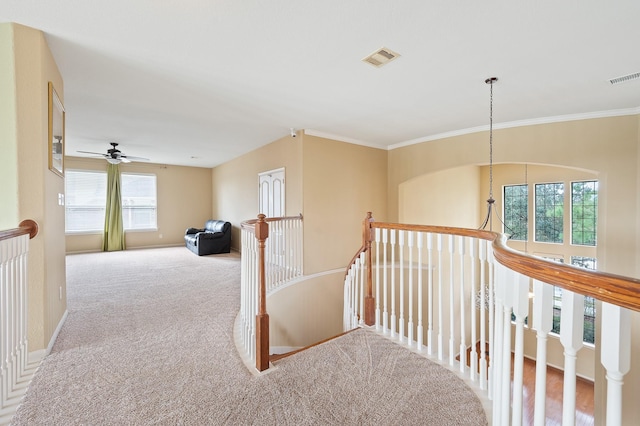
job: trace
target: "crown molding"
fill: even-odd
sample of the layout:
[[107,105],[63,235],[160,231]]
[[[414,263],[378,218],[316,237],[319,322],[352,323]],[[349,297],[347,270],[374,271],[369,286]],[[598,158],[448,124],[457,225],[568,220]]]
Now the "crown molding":
[[[592,119],[634,115],[640,114],[640,107],[603,111],[547,117],[513,121],[512,122],[498,123],[493,125],[493,130],[528,126],[532,125],[547,124]],[[458,130],[410,140],[391,145],[386,149],[391,150],[421,143],[485,131],[489,131],[489,125],[484,125],[476,127]]]
[[373,148],[386,150],[388,148],[386,146],[382,146],[372,143],[351,138],[339,135],[324,132],[312,129],[304,129],[304,134],[307,135],[329,139],[344,142]]

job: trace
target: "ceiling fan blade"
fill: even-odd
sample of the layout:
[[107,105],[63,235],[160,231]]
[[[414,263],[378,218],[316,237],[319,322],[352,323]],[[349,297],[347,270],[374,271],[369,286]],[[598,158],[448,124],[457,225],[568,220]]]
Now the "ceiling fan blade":
[[125,158],[129,160],[138,161],[150,161],[148,158],[132,156],[128,156],[122,155],[121,158]]
[[124,156],[120,156],[119,159],[121,161],[124,163],[130,163],[131,161],[131,160]]
[[76,151],[79,153],[91,154],[98,155],[105,157],[106,155],[107,154],[94,152],[82,151]]

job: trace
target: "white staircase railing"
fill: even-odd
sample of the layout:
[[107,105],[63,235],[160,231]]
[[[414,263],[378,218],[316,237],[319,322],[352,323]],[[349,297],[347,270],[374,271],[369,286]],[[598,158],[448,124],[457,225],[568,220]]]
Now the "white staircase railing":
[[269,327],[266,300],[267,293],[273,291],[290,281],[301,276],[303,272],[302,227],[302,216],[277,218],[267,218],[260,214],[258,220],[243,221],[241,229],[241,305],[238,324],[241,349],[252,364],[261,372],[269,367]]
[[[492,423],[496,425],[545,424],[547,337],[551,329],[553,314],[553,286],[563,287],[560,341],[564,349],[563,424],[576,424],[576,355],[582,346],[584,309],[583,300],[585,295],[601,300],[602,333],[599,348],[607,379],[606,412],[608,425],[622,424],[622,381],[631,366],[630,309],[640,310],[640,281],[559,264],[516,252],[508,248],[502,236],[491,232],[457,228],[377,223],[369,217],[365,220],[365,242],[345,275],[344,330],[368,324],[392,340],[432,357],[460,371],[492,401]],[[536,332],[536,384],[534,420],[523,413],[523,373],[525,320],[532,317],[531,326]],[[368,313],[367,299],[375,307]],[[533,301],[530,313],[530,296]]]
[[28,300],[27,264],[29,247],[29,239],[34,237],[37,233],[37,224],[31,220],[21,222],[19,229],[0,232],[0,425],[9,423],[15,412],[16,408],[23,396],[35,370],[35,366],[29,364],[28,357],[29,353],[27,336]]

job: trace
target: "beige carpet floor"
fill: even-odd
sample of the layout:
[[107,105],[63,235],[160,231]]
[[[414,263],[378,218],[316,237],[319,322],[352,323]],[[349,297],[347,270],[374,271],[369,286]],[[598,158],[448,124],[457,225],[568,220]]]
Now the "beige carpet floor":
[[237,353],[233,338],[233,323],[239,308],[239,284],[240,262],[237,254],[198,257],[183,247],[104,253],[71,255],[67,257],[68,316],[51,353],[42,363],[13,421],[14,425],[436,425],[486,425],[487,421],[479,399],[455,374],[367,330],[359,330],[280,361],[270,373],[258,377],[249,373]]

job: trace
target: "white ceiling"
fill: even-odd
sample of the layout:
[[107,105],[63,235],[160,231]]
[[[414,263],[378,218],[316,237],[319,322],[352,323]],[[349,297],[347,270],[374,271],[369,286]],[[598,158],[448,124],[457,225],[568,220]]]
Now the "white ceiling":
[[[14,22],[43,30],[62,75],[67,116],[67,155],[76,155],[77,150],[105,152],[114,140],[127,155],[146,157],[155,163],[213,167],[289,134],[292,127],[348,141],[385,148],[487,125],[489,88],[483,80],[494,75],[500,79],[494,88],[494,127],[517,121],[537,122],[569,115],[575,117],[640,113],[640,80],[611,86],[609,79],[640,71],[640,2],[632,0],[596,1],[506,1],[348,0],[93,0],[0,0],[0,22]],[[403,56],[380,69],[360,60],[384,45]]]

